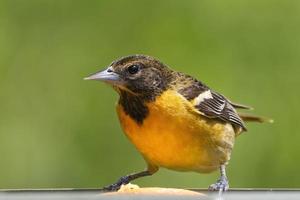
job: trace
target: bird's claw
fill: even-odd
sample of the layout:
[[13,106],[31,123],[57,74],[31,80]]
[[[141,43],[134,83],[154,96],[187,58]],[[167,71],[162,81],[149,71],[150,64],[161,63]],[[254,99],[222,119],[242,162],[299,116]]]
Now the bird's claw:
[[117,184],[112,184],[108,186],[102,188],[102,190],[111,192],[114,191],[118,191],[120,189],[121,185]]
[[226,177],[221,177],[217,182],[209,186],[208,190],[213,191],[227,191],[229,188],[229,183]]
[[107,191],[118,191],[121,187],[123,185],[127,185],[129,183],[128,176],[123,176],[125,177],[121,177],[116,183],[110,185],[103,188],[102,189],[102,190]]

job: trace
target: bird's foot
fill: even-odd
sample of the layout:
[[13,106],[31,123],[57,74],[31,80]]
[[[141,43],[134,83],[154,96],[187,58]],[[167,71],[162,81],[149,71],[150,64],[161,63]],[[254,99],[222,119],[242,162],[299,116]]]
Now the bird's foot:
[[225,176],[221,176],[219,180],[215,183],[209,186],[208,190],[213,191],[227,191],[229,188],[229,183],[226,177]]
[[118,191],[121,187],[123,185],[127,185],[129,182],[129,177],[127,176],[123,176],[125,177],[121,177],[117,182],[103,188],[103,190],[108,191]]

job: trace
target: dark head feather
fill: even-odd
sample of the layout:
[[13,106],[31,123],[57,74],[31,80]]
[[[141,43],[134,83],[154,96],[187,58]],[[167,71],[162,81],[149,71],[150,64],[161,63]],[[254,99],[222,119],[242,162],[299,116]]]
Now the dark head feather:
[[[158,60],[152,57],[143,55],[133,55],[125,57],[118,60],[114,61],[111,65],[113,71],[119,75],[122,80],[123,84],[119,88],[119,89],[135,94],[141,98],[147,101],[153,100],[166,89],[172,77],[172,71],[164,64]],[[133,66],[136,68],[135,71],[130,71]]]

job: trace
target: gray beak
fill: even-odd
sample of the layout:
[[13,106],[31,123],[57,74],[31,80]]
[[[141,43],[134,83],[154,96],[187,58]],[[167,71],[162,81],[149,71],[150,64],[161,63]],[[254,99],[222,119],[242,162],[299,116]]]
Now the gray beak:
[[89,76],[83,79],[86,80],[97,80],[105,82],[112,84],[116,84],[121,83],[121,79],[117,73],[113,72],[112,66],[106,69],[106,70],[98,72]]

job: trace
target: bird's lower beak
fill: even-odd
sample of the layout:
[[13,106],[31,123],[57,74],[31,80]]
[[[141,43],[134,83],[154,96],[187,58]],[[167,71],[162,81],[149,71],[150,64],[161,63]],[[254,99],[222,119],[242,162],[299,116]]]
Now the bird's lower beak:
[[109,83],[110,84],[120,84],[122,82],[120,77],[117,73],[113,72],[112,68],[110,67],[106,69],[106,70],[98,72],[89,76],[83,79],[86,80],[97,80]]

